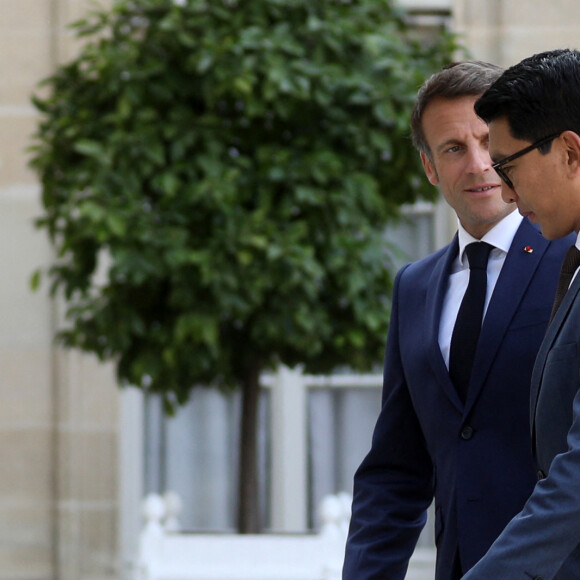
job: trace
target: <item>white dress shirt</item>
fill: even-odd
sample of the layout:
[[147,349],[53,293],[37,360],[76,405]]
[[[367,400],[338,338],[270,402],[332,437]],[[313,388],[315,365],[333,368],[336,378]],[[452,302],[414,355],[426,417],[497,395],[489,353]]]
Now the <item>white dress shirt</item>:
[[487,286],[484,310],[484,318],[492,294],[511,244],[523,218],[518,211],[513,211],[496,225],[479,240],[469,235],[458,221],[458,230],[459,252],[452,265],[442,311],[438,336],[440,348],[447,367],[449,367],[449,354],[451,337],[461,302],[469,281],[469,265],[464,250],[469,243],[483,241],[493,246],[491,250],[487,267]]

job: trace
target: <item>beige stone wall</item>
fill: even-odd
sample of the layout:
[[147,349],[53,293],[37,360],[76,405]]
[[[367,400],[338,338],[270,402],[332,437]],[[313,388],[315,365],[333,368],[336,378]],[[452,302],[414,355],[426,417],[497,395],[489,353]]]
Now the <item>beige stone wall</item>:
[[3,282],[0,286],[0,488],[0,580],[81,580],[114,578],[117,559],[118,506],[117,502],[118,394],[110,371],[75,353],[62,353],[53,348],[52,337],[59,308],[47,297],[46,287],[36,294],[29,291],[29,277],[35,268],[49,264],[52,256],[45,234],[34,230],[33,219],[40,213],[39,190],[35,176],[28,168],[26,151],[36,120],[29,96],[38,82],[53,71],[55,63],[73,55],[74,46],[63,24],[79,17],[90,3],[78,0],[0,0],[0,267]]
[[0,86],[0,267],[3,274],[0,296],[0,450],[3,459],[0,465],[0,578],[50,578],[53,567],[52,532],[53,492],[53,389],[50,340],[51,314],[50,304],[45,296],[31,294],[28,290],[28,278],[33,268],[48,261],[50,253],[44,240],[34,233],[30,218],[38,212],[37,189],[34,178],[27,169],[24,151],[34,124],[29,98],[31,84],[48,66],[47,50],[48,32],[44,24],[48,17],[48,3],[35,3],[30,0],[19,3],[2,0],[0,6],[0,68],[2,72]]
[[488,0],[453,0],[454,29],[463,35],[463,42],[470,49],[472,57],[491,61],[504,66],[515,64],[525,57],[537,52],[559,48],[580,48],[580,3],[575,0]]
[[56,577],[60,580],[101,580],[117,578],[118,565],[118,479],[117,475],[119,418],[118,395],[110,368],[99,365],[94,359],[73,352],[59,354],[57,368],[58,393],[56,403],[56,453],[55,462],[56,496],[53,525],[56,554]]

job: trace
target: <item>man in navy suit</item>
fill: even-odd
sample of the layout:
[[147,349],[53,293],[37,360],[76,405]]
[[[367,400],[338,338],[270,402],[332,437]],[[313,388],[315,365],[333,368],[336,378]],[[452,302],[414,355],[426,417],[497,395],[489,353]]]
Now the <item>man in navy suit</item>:
[[493,578],[551,580],[576,580],[580,578],[580,276],[576,276],[580,258],[580,79],[580,51],[559,50],[535,55],[508,69],[475,106],[477,111],[490,125],[490,154],[496,162],[494,166],[503,181],[503,198],[508,202],[516,202],[521,213],[540,225],[542,234],[551,241],[574,232],[573,243],[564,262],[552,321],[539,351],[532,377],[530,404],[532,442],[539,480],[524,508],[509,524],[482,560],[466,576],[469,580]]
[[[343,580],[403,580],[430,504],[435,499],[436,580],[456,580],[480,559],[513,515],[521,509],[536,483],[536,469],[531,455],[528,410],[532,366],[549,320],[558,274],[569,241],[549,242],[501,196],[501,180],[493,169],[488,150],[488,126],[474,114],[473,104],[502,72],[497,66],[479,62],[464,62],[446,68],[428,79],[419,92],[412,120],[413,136],[427,176],[458,215],[458,233],[448,246],[417,262],[406,266],[396,275],[384,370],[383,402],[369,452],[355,474],[352,516],[343,571]],[[452,337],[461,302],[471,280],[466,248],[482,241],[492,246],[485,269],[484,314],[472,366],[464,392],[459,392],[459,380],[452,380],[449,370]]]

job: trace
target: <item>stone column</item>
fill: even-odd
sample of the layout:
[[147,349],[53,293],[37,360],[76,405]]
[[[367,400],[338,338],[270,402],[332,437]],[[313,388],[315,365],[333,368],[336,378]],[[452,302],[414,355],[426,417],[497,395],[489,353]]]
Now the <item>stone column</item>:
[[45,233],[35,230],[33,221],[41,212],[38,180],[28,167],[28,147],[38,119],[29,99],[39,81],[52,73],[56,64],[71,57],[76,47],[64,25],[81,16],[90,6],[89,0],[0,0],[0,182],[0,353],[0,580],[102,580],[116,577],[118,510],[118,473],[117,458],[119,423],[118,410],[119,394],[110,368],[96,363],[92,358],[55,349],[53,339],[59,306],[48,297],[48,283],[35,294],[30,290],[29,277],[36,268],[49,266],[54,257]]
[[34,113],[29,100],[32,86],[48,68],[50,61],[47,49],[50,34],[46,24],[50,19],[49,3],[41,0],[0,0],[0,269],[2,276],[0,287],[0,447],[2,460],[0,464],[0,580],[52,578],[54,558],[53,528],[54,456],[52,356],[51,341],[51,304],[45,293],[33,294],[29,289],[29,277],[35,268],[50,261],[50,252],[45,237],[34,231],[32,220],[39,213],[38,186],[34,177],[28,169],[25,151],[34,126]]

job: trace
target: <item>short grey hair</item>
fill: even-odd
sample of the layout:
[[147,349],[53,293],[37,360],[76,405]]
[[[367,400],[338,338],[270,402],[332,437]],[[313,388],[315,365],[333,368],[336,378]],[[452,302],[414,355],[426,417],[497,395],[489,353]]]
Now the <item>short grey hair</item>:
[[468,96],[480,97],[502,73],[503,69],[496,65],[481,61],[462,61],[448,65],[438,72],[430,76],[419,89],[411,119],[412,140],[415,147],[431,159],[432,155],[422,127],[422,117],[429,103],[439,97],[450,99]]

